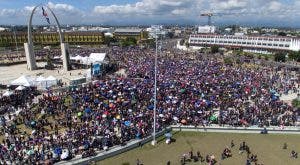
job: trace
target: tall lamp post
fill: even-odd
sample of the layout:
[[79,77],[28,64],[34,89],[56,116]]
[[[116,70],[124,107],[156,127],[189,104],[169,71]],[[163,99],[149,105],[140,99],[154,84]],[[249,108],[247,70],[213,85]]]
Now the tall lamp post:
[[156,145],[156,112],[157,96],[157,64],[158,48],[158,40],[157,29],[156,27],[155,34],[156,47],[155,60],[155,67],[154,65],[155,69],[154,84],[154,107],[153,112],[154,110],[153,115],[153,141],[151,143],[153,146]]

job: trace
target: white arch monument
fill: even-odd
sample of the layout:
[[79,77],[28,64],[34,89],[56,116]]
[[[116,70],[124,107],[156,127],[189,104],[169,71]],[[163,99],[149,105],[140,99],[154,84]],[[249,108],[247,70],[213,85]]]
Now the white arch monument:
[[[32,34],[32,19],[35,12],[38,7],[42,6],[43,5],[38,5],[36,6],[35,6],[31,13],[30,18],[28,24],[28,42],[24,44],[25,51],[27,64],[27,69],[31,70],[35,70],[37,69],[36,60],[33,47]],[[59,22],[56,16],[52,10],[47,6],[45,6],[51,13],[55,19],[56,24],[58,28],[59,35],[61,48],[61,52],[63,60],[63,69],[66,71],[70,70],[70,64],[69,51],[69,47],[67,43],[64,43],[64,39]]]

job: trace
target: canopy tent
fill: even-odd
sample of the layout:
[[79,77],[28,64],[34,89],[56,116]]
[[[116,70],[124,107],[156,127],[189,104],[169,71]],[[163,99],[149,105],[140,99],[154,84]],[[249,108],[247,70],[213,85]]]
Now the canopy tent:
[[29,76],[23,75],[21,76],[15,80],[14,79],[11,83],[11,85],[17,85],[30,86],[34,86],[34,80]]
[[91,63],[92,62],[93,63],[98,62],[102,63],[104,60],[106,56],[106,53],[91,53],[89,57]]
[[74,57],[70,57],[71,60],[77,60],[75,61],[79,60],[82,60],[82,56],[78,55]]
[[92,53],[87,57],[83,57],[79,55],[78,55],[74,57],[70,57],[71,60],[81,61],[80,62],[87,65],[93,63],[103,63],[106,56],[106,53]]
[[27,87],[25,87],[21,85],[19,86],[14,90],[19,90],[20,91],[25,89]]
[[44,88],[43,87],[47,86],[47,81],[45,77],[41,76],[40,76],[36,78],[35,83],[36,86],[40,87]]
[[2,94],[4,95],[2,96],[9,96],[13,94],[13,92],[8,90]]
[[36,78],[36,81],[40,81],[39,82],[47,80],[42,76],[40,76]]
[[50,75],[50,76],[46,78],[47,85],[45,86],[49,87],[57,85],[57,80],[58,82],[57,78],[53,77],[55,76]]

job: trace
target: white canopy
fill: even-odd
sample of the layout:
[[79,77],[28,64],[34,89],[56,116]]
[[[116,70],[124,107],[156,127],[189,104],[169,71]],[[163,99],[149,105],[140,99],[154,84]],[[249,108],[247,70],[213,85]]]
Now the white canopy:
[[25,87],[21,85],[19,86],[14,90],[21,90],[25,89]]
[[78,55],[74,57],[70,57],[71,60],[77,60],[75,61],[79,60],[82,60],[82,56]]
[[74,57],[69,58],[72,60],[74,60],[79,61],[84,64],[89,64],[98,62],[102,63],[104,60],[106,56],[106,53],[92,53],[88,56],[90,57],[83,57],[78,55]]
[[57,85],[57,80],[58,82],[57,78],[53,77],[55,76],[50,75],[50,76],[46,78],[46,83],[47,81],[46,87],[49,87]]
[[57,81],[57,80],[54,76],[51,75],[45,79],[48,81]]
[[106,53],[91,53],[89,57],[91,63],[92,61],[92,63],[99,62],[103,62],[106,56]]
[[40,76],[36,78],[36,81],[42,82],[40,81],[46,81],[45,77],[41,76]]
[[18,85],[29,86],[33,86],[34,81],[32,79],[30,76],[22,75],[21,77],[17,78],[18,79],[12,81],[11,84],[12,85]]
[[13,92],[11,91],[7,91],[3,93],[3,96],[9,96],[13,94]]

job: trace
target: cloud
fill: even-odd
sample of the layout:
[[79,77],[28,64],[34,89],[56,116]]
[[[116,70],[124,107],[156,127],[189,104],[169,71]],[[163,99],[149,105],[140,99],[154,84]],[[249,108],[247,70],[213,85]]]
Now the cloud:
[[48,5],[51,9],[56,10],[68,11],[72,11],[76,10],[74,6],[66,4],[58,4],[60,3],[56,4],[52,3],[53,2],[48,2]]
[[134,3],[135,4],[116,5],[102,6],[95,6],[93,10],[94,14],[116,14],[121,15],[126,14],[147,15],[155,15],[159,14],[163,16],[167,16],[173,13],[180,14],[178,13],[183,13],[182,11],[188,8],[194,4],[196,3],[196,1],[190,0],[142,0],[142,1]]
[[[146,23],[186,23],[199,23],[200,20],[203,24],[208,20],[204,17],[198,17],[202,13],[208,12],[219,13],[225,13],[219,17],[213,17],[213,22],[217,23],[221,21],[223,22],[238,21],[248,22],[259,21],[273,21],[277,22],[289,20],[297,20],[297,18],[300,14],[300,1],[296,0],[282,1],[284,0],[140,0],[136,2],[124,4],[96,5],[84,10],[75,5],[67,4],[71,1],[65,1],[65,3],[55,3],[51,1],[47,3],[57,16],[62,24],[103,23],[108,23],[112,22],[117,23],[141,24]],[[13,22],[21,22],[25,24],[30,12],[35,7],[30,5],[30,4],[20,9],[0,9],[0,23]],[[38,23],[45,23],[42,18]],[[40,8],[38,8],[37,13],[40,13]]]
[[221,10],[233,10],[242,9],[246,7],[250,1],[248,0],[213,0],[213,1],[210,5],[210,6],[212,9]]

